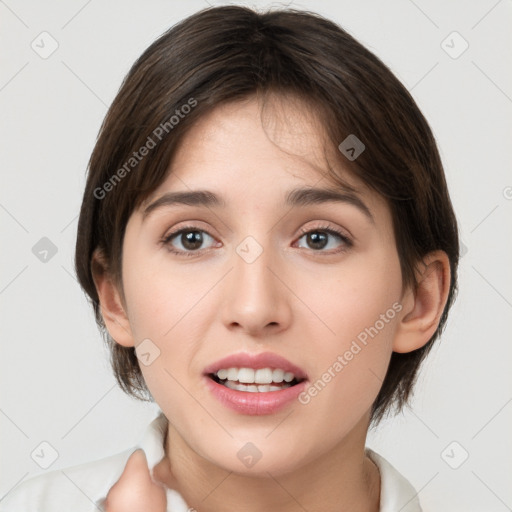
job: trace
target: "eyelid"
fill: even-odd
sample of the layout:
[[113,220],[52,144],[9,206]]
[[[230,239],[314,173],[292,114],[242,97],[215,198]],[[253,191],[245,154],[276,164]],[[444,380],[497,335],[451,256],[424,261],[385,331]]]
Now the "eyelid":
[[299,233],[301,236],[308,233],[312,231],[322,231],[333,232],[338,235],[346,239],[352,241],[356,239],[346,228],[342,228],[335,225],[328,221],[318,221],[323,223],[320,225],[315,225],[311,227],[306,227],[302,226]]
[[179,222],[170,229],[168,229],[162,237],[162,239],[166,239],[170,236],[174,236],[181,231],[187,229],[192,230],[203,231],[213,237],[213,235],[209,232],[211,231],[208,224],[198,220],[187,220],[185,221]]

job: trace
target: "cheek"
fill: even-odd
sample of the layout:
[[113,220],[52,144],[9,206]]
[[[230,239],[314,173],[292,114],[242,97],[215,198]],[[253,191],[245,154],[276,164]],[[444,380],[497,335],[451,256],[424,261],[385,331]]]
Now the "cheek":
[[[313,434],[321,430],[323,434],[321,444],[327,450],[329,446],[348,435],[370,410],[381,388],[391,355],[396,322],[395,308],[384,300],[386,306],[382,308],[365,309],[362,314],[359,307],[349,311],[347,306],[346,315],[336,323],[337,335],[330,338],[327,343],[317,347],[316,351],[310,353],[312,360],[315,360],[315,371],[311,376],[310,386],[298,397],[299,406],[302,411],[301,431]],[[325,424],[329,424],[329,430],[325,429]]]
[[326,345],[334,350],[342,349],[345,344],[375,324],[390,308],[392,309],[384,320],[392,320],[397,314],[392,308],[394,303],[400,300],[402,287],[401,274],[398,256],[392,251],[382,251],[377,253],[355,255],[337,268],[315,273],[306,283],[301,293],[311,310],[322,322],[326,328],[322,328]]
[[166,339],[171,336],[175,328],[193,306],[200,298],[202,287],[196,276],[187,274],[186,270],[175,273],[165,261],[163,251],[147,254],[142,251],[132,251],[126,259],[125,270],[123,277],[129,317],[131,327],[138,339],[151,338],[158,340]]
[[402,287],[400,267],[397,256],[390,252],[371,258],[363,256],[354,260],[341,271],[337,277],[318,284],[317,291],[309,296],[315,305],[317,314],[330,329],[309,353],[311,361],[316,361],[315,370],[310,387],[300,399],[303,406],[310,409],[312,414],[308,416],[312,429],[317,418],[328,418],[342,429],[352,427],[370,407],[380,390],[391,355],[398,314],[402,307],[399,301]]
[[[200,275],[191,267],[177,270],[169,265],[162,256],[132,252],[130,262],[125,267],[126,271],[123,276],[130,325],[136,344],[144,341],[150,352],[158,355],[150,365],[141,364],[141,370],[153,396],[157,399],[158,389],[163,388],[172,396],[172,391],[181,389],[172,378],[173,375],[180,382],[185,382],[196,369],[190,366],[200,348],[208,326],[213,320],[212,316],[217,309],[213,306],[216,300],[213,288],[218,278],[215,273],[205,272]],[[161,400],[167,399],[165,392]]]

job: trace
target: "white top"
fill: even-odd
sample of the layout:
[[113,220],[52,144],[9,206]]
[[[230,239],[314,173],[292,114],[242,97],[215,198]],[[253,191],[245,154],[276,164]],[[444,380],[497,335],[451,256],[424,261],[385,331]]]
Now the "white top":
[[[0,512],[53,512],[62,511],[85,512],[97,512],[103,509],[102,504],[109,490],[120,478],[129,457],[137,448],[142,448],[146,455],[150,471],[164,456],[164,439],[167,426],[167,420],[162,411],[149,425],[138,446],[109,457],[95,461],[58,470],[54,470],[34,477],[20,484],[8,493],[0,502]],[[379,469],[381,478],[380,512],[422,512],[415,488],[384,458],[367,448],[367,454]],[[187,512],[189,508],[179,493],[174,490],[167,489],[167,512]]]

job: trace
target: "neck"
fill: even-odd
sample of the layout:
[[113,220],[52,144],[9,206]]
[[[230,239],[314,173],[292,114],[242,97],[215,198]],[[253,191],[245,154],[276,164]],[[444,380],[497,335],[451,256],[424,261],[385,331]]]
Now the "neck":
[[378,468],[364,453],[368,422],[366,416],[339,444],[308,463],[285,474],[272,474],[266,471],[266,476],[257,477],[238,474],[220,467],[201,457],[190,448],[178,432],[170,424],[167,432],[165,445],[166,457],[154,468],[154,476],[169,487],[179,492],[187,504],[200,512],[221,512],[225,510],[243,510],[247,512],[266,510],[278,510],[282,512],[344,512],[378,512],[380,497],[380,478]]

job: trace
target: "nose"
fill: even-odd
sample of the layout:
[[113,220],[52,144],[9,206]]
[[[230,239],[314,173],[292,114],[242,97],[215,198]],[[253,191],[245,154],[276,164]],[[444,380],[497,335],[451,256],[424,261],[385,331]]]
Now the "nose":
[[290,301],[293,295],[286,283],[286,278],[283,273],[283,260],[271,254],[271,249],[258,244],[253,238],[249,237],[239,245],[233,255],[233,270],[227,275],[222,302],[222,319],[227,329],[240,331],[253,336],[259,337],[277,333],[287,329],[291,321],[292,314]]

